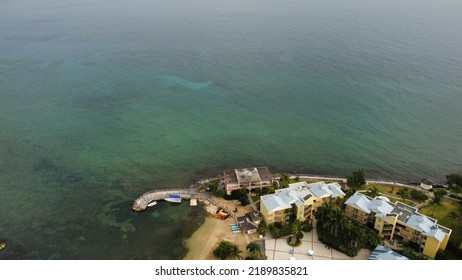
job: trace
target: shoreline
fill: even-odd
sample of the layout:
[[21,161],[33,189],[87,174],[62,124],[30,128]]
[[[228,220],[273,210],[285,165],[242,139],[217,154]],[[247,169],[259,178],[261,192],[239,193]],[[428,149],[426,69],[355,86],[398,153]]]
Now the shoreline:
[[[225,221],[212,217],[209,212],[203,223],[189,238],[185,239],[183,244],[187,251],[186,255],[181,260],[213,260],[217,259],[212,255],[213,250],[220,241],[225,240],[237,243],[244,255],[246,251],[245,249],[248,239],[242,233],[236,234],[230,233],[229,228],[229,219]],[[298,177],[302,180],[340,181],[345,183],[347,178],[332,176],[322,176],[306,174],[290,174],[289,177],[292,178]],[[366,180],[366,184],[373,183],[385,184],[401,186],[411,188],[420,188],[417,186],[411,185],[394,181],[380,180],[373,180]],[[202,179],[191,185],[200,186],[212,180],[221,179],[220,174],[219,176]],[[232,207],[236,206],[233,201],[229,201],[219,198],[214,197],[215,200],[219,200],[220,204],[228,205]],[[240,212],[246,212],[245,207],[239,206],[239,210],[236,214],[240,215]],[[274,178],[279,178],[281,174],[275,174]],[[200,206],[207,210],[207,205],[202,205]]]
[[[229,241],[238,245],[243,255],[246,253],[247,240],[249,236],[246,237],[243,233],[231,233],[230,224],[236,221],[231,217],[225,220],[222,220],[212,216],[209,211],[210,204],[205,203],[201,203],[201,206],[207,211],[207,215],[203,223],[189,238],[185,239],[183,243],[187,251],[186,255],[181,260],[216,260],[212,252],[220,241],[225,240]],[[245,206],[238,205],[233,201],[229,201],[222,198],[218,198],[214,197],[214,200],[224,207],[233,208],[237,208],[238,212],[234,213],[238,216],[243,215],[247,212],[250,211],[249,206],[243,207]]]
[[212,250],[211,248],[206,248],[206,246],[200,246],[204,241],[204,236],[210,236],[214,233],[214,229],[215,223],[212,217],[207,216],[201,226],[193,233],[191,237],[185,240],[184,245],[187,250],[187,254],[181,260],[208,260],[213,259]]

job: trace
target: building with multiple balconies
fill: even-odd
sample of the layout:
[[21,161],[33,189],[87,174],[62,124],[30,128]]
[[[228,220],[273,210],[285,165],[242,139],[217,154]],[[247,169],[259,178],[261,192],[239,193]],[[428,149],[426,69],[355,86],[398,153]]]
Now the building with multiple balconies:
[[427,257],[434,258],[438,250],[445,250],[452,230],[441,225],[437,224],[437,220],[422,214],[418,212],[418,209],[398,201],[393,204],[385,197],[378,197],[372,198],[360,193],[356,193],[345,202],[345,215],[349,218],[353,219],[363,224],[370,224],[385,239],[397,244],[404,244],[415,243],[420,248],[420,252]]
[[329,201],[339,198],[343,198],[345,194],[338,183],[325,184],[323,181],[309,184],[306,182],[299,182],[291,184],[290,183],[288,188],[276,190],[276,194],[261,196],[260,201],[260,211],[266,223],[269,224],[276,222],[287,222],[292,213],[296,215],[296,219],[303,221],[308,220],[312,220],[318,207]]

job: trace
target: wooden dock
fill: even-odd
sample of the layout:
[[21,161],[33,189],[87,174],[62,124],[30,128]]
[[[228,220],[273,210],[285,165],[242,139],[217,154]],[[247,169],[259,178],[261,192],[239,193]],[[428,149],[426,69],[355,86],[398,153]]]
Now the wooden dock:
[[191,198],[200,199],[207,199],[208,201],[210,195],[206,193],[200,192],[194,188],[188,188],[186,189],[165,189],[152,191],[145,193],[133,202],[132,209],[133,211],[140,212],[145,210],[150,202],[155,201],[164,200],[162,199],[167,198],[171,195],[175,194],[180,195],[182,199],[193,199]]

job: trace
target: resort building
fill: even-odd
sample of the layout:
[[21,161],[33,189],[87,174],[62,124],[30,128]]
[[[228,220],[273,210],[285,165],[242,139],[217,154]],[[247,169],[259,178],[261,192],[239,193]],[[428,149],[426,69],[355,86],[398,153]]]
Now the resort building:
[[405,245],[413,243],[420,247],[420,252],[427,257],[434,258],[438,250],[445,250],[447,244],[452,230],[437,224],[437,220],[422,214],[418,213],[418,209],[398,201],[394,204],[390,203],[389,198],[379,196],[373,199],[361,193],[356,193],[345,202],[345,213],[347,217],[358,221],[363,224],[368,224],[376,230],[385,239],[393,243]]
[[249,168],[229,170],[224,170],[224,181],[226,193],[229,195],[234,190],[238,190],[245,187],[249,190],[260,188],[268,188],[272,186],[272,177],[267,167],[252,167],[254,168]]
[[288,188],[276,190],[276,194],[261,196],[260,201],[260,211],[266,223],[269,224],[276,222],[287,222],[291,214],[296,210],[296,219],[303,221],[313,219],[315,213],[318,207],[329,201],[339,198],[343,198],[345,194],[338,183],[325,184],[323,181],[309,184],[305,182],[290,183]]

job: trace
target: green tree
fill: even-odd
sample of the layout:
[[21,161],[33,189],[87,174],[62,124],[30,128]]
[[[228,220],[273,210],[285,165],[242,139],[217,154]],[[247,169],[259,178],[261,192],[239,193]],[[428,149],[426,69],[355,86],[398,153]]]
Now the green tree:
[[439,193],[435,192],[434,195],[431,200],[431,205],[434,205],[433,212],[432,211],[432,215],[433,217],[437,206],[441,204],[443,196]]
[[291,231],[292,231],[292,235],[298,238],[299,235],[302,227],[302,223],[299,219],[295,220],[292,224]]
[[214,195],[217,197],[224,197],[225,193],[226,192],[222,189],[216,189],[218,190],[214,191]]
[[229,259],[240,259],[238,260],[242,259],[242,255],[241,257],[242,251],[237,247],[239,246],[235,245],[232,248],[231,253],[229,257]]
[[223,260],[239,259],[243,259],[242,258],[241,254],[242,252],[237,245],[232,243],[228,241],[221,241],[215,249],[214,248],[213,255],[216,257]]
[[250,252],[256,251],[260,251],[260,245],[257,243],[252,241],[252,242],[249,243],[246,247],[246,249]]
[[282,174],[280,177],[280,188],[286,188],[288,187],[290,182],[290,178],[288,174]]
[[265,222],[263,221],[262,220],[258,226],[258,231],[261,235],[265,236],[266,235],[267,227]]
[[333,227],[334,225],[335,220],[333,208],[331,204],[325,204],[317,209],[316,214],[315,212],[315,217],[317,221],[317,226],[325,229],[329,229]]
[[370,188],[369,188],[368,192],[369,196],[373,198],[379,196],[380,193],[379,192],[378,188],[374,186]]
[[410,247],[407,246],[406,248],[405,246],[401,252],[402,255],[412,260],[417,260],[422,259],[422,258],[419,253]]
[[405,201],[408,196],[408,189],[402,188],[398,190],[396,194],[400,196],[403,202]]
[[462,192],[462,186],[456,185],[455,185],[451,188],[454,193],[458,194]]
[[245,187],[242,188],[238,190],[235,190],[231,192],[231,197],[240,201],[242,206],[245,206],[249,204],[250,202],[247,193],[247,188]]
[[260,252],[260,246],[258,243],[251,241],[246,247],[246,248],[249,252],[249,257],[245,258],[248,260],[262,260],[263,258]]
[[459,216],[456,212],[452,211],[449,213],[448,213],[447,217],[453,220],[451,228],[453,228],[455,223],[459,217]]
[[295,204],[295,203],[291,205],[290,213],[289,217],[289,221],[292,222],[296,220],[297,219],[297,215],[298,209],[296,205]]
[[452,188],[455,186],[457,186],[462,187],[462,174],[457,174],[453,173],[446,176],[448,186]]
[[251,251],[249,256],[245,259],[248,260],[262,260],[263,258],[260,252],[261,251]]
[[441,198],[448,194],[449,193],[445,190],[438,190],[434,192],[434,195],[437,195],[441,197]]
[[319,207],[316,213],[317,225],[317,231],[319,239],[322,242],[345,253],[350,256],[354,256],[358,253],[360,248],[365,247],[372,249],[381,242],[381,239],[377,232],[366,227],[353,220],[346,219],[344,213],[341,209],[329,204],[322,205],[324,206]]
[[347,185],[351,188],[356,189],[360,188],[366,184],[365,177],[366,174],[365,173],[364,169],[359,169],[361,170],[353,171],[351,176],[347,176]]

